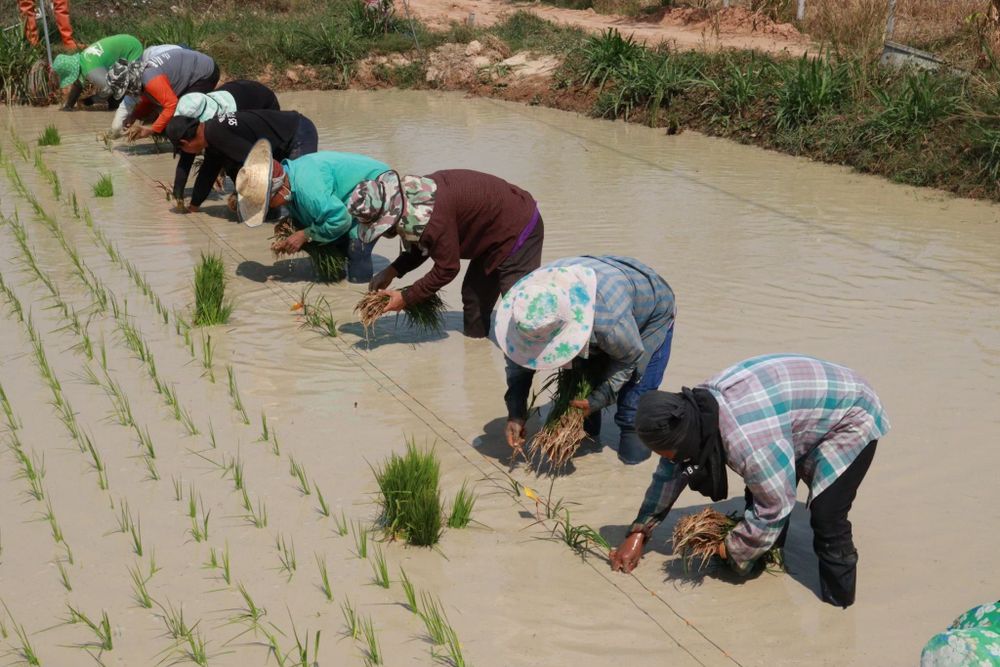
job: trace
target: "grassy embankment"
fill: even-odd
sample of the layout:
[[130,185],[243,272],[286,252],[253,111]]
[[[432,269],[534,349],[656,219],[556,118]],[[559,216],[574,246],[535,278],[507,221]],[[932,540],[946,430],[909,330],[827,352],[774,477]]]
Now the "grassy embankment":
[[875,42],[849,17],[826,16],[829,44],[822,59],[793,59],[751,52],[677,53],[662,45],[648,48],[612,31],[595,37],[518,12],[487,30],[454,24],[449,31],[432,32],[418,23],[413,24],[422,51],[415,51],[409,22],[398,16],[386,25],[371,20],[358,0],[303,4],[288,0],[219,6],[207,17],[185,12],[120,10],[109,16],[105,5],[83,0],[76,4],[75,27],[85,42],[119,30],[133,33],[146,43],[185,43],[213,54],[229,78],[271,76],[283,82],[285,68],[305,64],[310,74],[299,85],[328,88],[358,85],[357,64],[369,55],[403,53],[409,57],[399,65],[380,64],[363,83],[404,87],[426,87],[422,55],[445,43],[498,38],[512,51],[531,50],[558,55],[564,62],[551,80],[526,84],[501,76],[486,76],[468,85],[481,94],[510,98],[678,130],[686,128],[832,163],[844,164],[903,183],[941,188],[961,195],[1000,199],[1000,73],[985,18],[973,17],[964,23],[972,33],[955,32],[949,39],[978,46],[964,61],[976,63],[970,75],[889,70],[877,64]]

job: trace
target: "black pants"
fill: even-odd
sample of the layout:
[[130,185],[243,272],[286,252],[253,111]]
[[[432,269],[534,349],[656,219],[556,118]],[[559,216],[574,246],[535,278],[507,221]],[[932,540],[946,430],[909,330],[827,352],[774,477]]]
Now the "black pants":
[[196,81],[181,94],[192,93],[199,93],[206,94],[213,91],[216,87],[220,78],[220,69],[216,63],[212,73],[208,76]]
[[288,158],[293,160],[308,154],[316,153],[318,149],[318,132],[316,126],[311,120],[300,114],[300,120],[294,137],[289,148]]
[[[876,451],[877,439],[868,444],[843,473],[828,487],[812,500],[810,507],[810,524],[814,534],[813,547],[819,561],[819,570],[822,599],[827,603],[846,608],[855,602],[858,554],[853,541],[852,525],[848,517],[860,485],[866,475]],[[789,527],[787,523],[773,546],[783,548]],[[745,500],[749,509],[753,503],[753,495],[745,488]]]
[[489,335],[492,313],[498,299],[509,291],[517,281],[529,273],[540,267],[544,233],[543,219],[539,216],[535,227],[523,244],[515,253],[508,257],[491,273],[487,275],[484,269],[484,261],[480,258],[473,259],[469,265],[462,286],[464,335],[473,338],[483,338]]

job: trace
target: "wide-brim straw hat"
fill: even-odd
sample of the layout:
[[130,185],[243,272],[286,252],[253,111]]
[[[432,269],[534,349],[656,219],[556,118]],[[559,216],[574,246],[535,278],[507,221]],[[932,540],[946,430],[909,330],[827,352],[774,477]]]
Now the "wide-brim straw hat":
[[253,145],[242,167],[237,174],[236,189],[238,197],[237,204],[239,219],[249,227],[256,227],[262,224],[268,210],[271,196],[273,163],[271,145],[267,139],[260,139]]
[[596,296],[596,273],[590,267],[569,265],[537,269],[520,280],[507,294],[502,301],[496,317],[496,333],[498,343],[508,358],[521,367],[538,370],[550,370],[562,367],[583,352],[588,345],[594,324],[594,304]]

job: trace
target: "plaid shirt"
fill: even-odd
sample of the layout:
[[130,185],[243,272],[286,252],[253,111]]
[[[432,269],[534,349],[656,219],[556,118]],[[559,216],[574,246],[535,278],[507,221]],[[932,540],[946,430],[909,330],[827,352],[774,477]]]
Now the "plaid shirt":
[[[610,360],[606,373],[607,378],[588,398],[593,413],[615,402],[618,393],[627,381],[644,370],[651,356],[663,343],[674,322],[675,310],[674,294],[668,284],[651,268],[634,259],[614,256],[584,256],[565,258],[551,262],[548,266],[583,265],[594,270],[597,276],[594,325],[590,340],[590,351],[604,353]],[[518,366],[508,359],[506,372],[508,389],[505,395],[509,418],[526,419],[528,399],[534,371]]]
[[[878,398],[869,384],[849,368],[806,356],[781,354],[756,357],[733,366],[699,386],[710,391],[718,402],[720,429],[728,466],[743,478],[755,501],[725,540],[731,566],[743,573],[774,544],[795,504],[797,480],[805,480],[810,490],[807,504],[831,485],[871,441],[879,439],[891,428]],[[662,458],[631,530],[650,530],[664,518],[680,481],[675,465]]]

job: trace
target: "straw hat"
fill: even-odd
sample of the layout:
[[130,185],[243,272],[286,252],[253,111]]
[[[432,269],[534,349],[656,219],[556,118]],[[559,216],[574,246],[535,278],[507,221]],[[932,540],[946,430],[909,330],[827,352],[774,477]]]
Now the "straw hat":
[[236,189],[238,196],[237,206],[239,219],[249,227],[256,227],[262,224],[269,207],[273,186],[272,178],[274,162],[272,158],[271,145],[267,139],[260,139],[253,145],[242,167],[237,174]]
[[539,370],[551,370],[563,366],[581,353],[589,342],[594,324],[594,303],[596,295],[596,273],[589,267],[574,265],[539,268],[520,280],[505,296],[497,313],[496,324],[497,341],[506,355],[519,366]]

